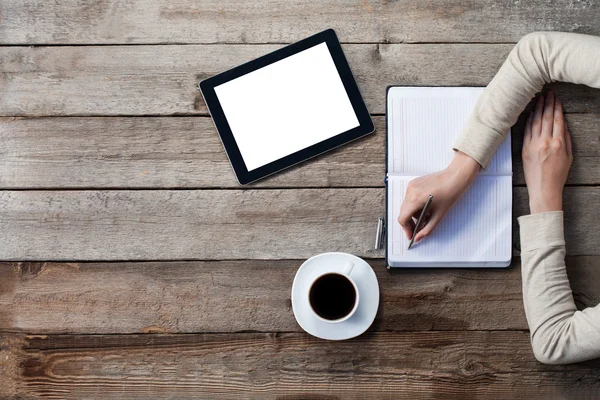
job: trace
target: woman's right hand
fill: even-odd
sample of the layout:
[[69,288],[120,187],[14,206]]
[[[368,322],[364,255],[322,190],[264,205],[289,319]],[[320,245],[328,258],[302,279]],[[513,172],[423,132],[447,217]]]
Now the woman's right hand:
[[409,240],[412,238],[412,234],[415,224],[413,218],[417,219],[430,194],[434,197],[425,220],[415,238],[415,242],[418,242],[431,233],[437,225],[471,185],[478,173],[480,166],[475,160],[464,153],[457,152],[454,158],[447,168],[439,172],[417,178],[409,182],[404,200],[402,204],[398,220]]

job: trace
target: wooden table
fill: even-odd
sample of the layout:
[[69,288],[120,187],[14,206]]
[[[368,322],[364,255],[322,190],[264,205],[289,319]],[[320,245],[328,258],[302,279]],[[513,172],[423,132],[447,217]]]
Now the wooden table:
[[[0,382],[0,398],[312,398],[597,398],[600,394],[600,363],[595,361],[569,366],[543,366],[533,357],[522,304],[519,252],[508,270],[455,270],[386,272],[381,252],[372,250],[375,225],[384,208],[384,93],[386,85],[487,85],[518,38],[533,30],[560,30],[600,34],[600,5],[595,2],[509,1],[343,1],[281,2],[217,0],[104,0],[26,1],[0,0],[0,260]],[[197,87],[199,80],[329,27],[335,28],[378,130],[376,134],[252,186],[238,187]],[[376,271],[382,292],[379,314],[369,332],[351,341],[325,343],[302,332],[291,314],[290,289],[294,273],[305,258],[324,251],[346,251],[367,259]],[[565,193],[569,277],[579,306],[586,307],[600,301],[600,149],[600,91],[559,83],[553,87],[564,102],[574,141],[575,160]],[[527,197],[519,155],[521,126],[514,129],[514,216],[527,213]]]

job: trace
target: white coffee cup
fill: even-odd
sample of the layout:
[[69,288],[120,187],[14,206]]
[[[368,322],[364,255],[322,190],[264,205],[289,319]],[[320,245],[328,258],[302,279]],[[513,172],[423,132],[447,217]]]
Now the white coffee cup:
[[[332,268],[315,276],[308,287],[307,295],[310,308],[315,317],[327,323],[331,323],[333,324],[342,322],[347,320],[354,315],[358,307],[360,301],[358,288],[355,282],[352,278],[351,275],[355,265],[352,261],[347,261],[343,266],[336,268]],[[315,283],[319,282],[321,279],[328,275],[337,275],[344,278],[348,282],[350,283],[354,291],[354,303],[350,311],[338,318],[333,319],[325,318],[314,308],[320,308],[317,305],[313,306],[313,302],[311,300],[313,293],[313,289],[315,289]],[[322,310],[321,314],[323,314]]]

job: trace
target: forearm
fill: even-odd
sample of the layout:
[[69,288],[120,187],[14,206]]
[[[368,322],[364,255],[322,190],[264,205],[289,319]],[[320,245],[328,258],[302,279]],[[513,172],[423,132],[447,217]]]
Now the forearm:
[[571,363],[600,357],[600,305],[583,311],[577,311],[568,279],[564,260],[565,252],[563,233],[563,212],[547,212],[520,217],[522,271],[524,304],[527,320],[530,328],[533,351],[537,359],[544,363],[555,364]]
[[489,163],[496,149],[503,141],[510,127],[514,125],[519,115],[536,93],[540,91],[545,84],[556,81],[570,82],[600,88],[600,37],[560,32],[538,32],[524,36],[511,52],[501,68],[481,96],[462,133],[455,143],[454,148],[470,156],[485,168]]

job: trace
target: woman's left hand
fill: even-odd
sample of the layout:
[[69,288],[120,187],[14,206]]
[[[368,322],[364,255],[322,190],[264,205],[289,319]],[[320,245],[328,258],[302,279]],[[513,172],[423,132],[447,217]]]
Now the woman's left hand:
[[552,92],[548,92],[545,96],[538,96],[534,112],[531,113],[526,123],[522,155],[525,178],[529,194],[530,210],[532,214],[536,213],[562,210],[562,193],[573,158],[571,136],[564,120],[562,105]]

